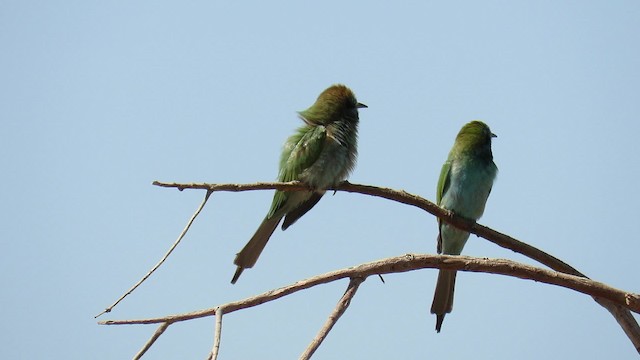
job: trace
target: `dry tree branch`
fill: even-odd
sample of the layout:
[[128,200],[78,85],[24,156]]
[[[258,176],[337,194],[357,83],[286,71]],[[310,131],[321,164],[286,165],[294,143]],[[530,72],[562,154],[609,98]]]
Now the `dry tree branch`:
[[224,305],[215,308],[216,319],[215,326],[214,341],[212,349],[207,359],[208,360],[217,360],[218,355],[220,346],[221,335],[222,327],[222,318],[224,314],[225,310]]
[[567,288],[589,295],[604,298],[640,314],[640,294],[626,292],[587,278],[566,274],[532,266],[505,259],[494,259],[465,256],[418,254],[407,254],[401,256],[393,257],[334,271],[306,279],[284,287],[268,291],[258,295],[237,301],[226,303],[220,306],[192,312],[155,318],[124,320],[110,320],[98,322],[102,325],[119,325],[173,323],[216,315],[216,309],[223,306],[225,314],[260,305],[312,287],[345,278],[366,278],[371,275],[398,273],[422,269],[431,268],[497,274],[535,281]]
[[210,190],[206,192],[204,199],[190,219],[185,227],[174,243],[165,254],[158,263],[151,268],[145,275],[115,302],[93,318],[99,317],[105,313],[111,312],[114,307],[118,304],[126,297],[130,294],[148,278],[162,265],[178,245],[189,229],[195,219],[199,214],[204,207],[213,191]]
[[139,359],[168,327],[175,322],[185,321],[210,316],[217,315],[213,349],[209,355],[209,359],[216,359],[219,348],[223,314],[259,305],[311,287],[345,278],[351,278],[349,287],[321,331],[312,344],[320,337],[320,343],[346,309],[359,284],[369,276],[392,273],[397,273],[427,268],[433,268],[498,274],[536,281],[564,287],[593,296],[597,296],[640,313],[640,295],[625,292],[587,278],[552,271],[503,259],[491,259],[460,256],[417,254],[408,254],[401,256],[384,259],[319,275],[290,285],[241,300],[224,304],[211,308],[188,313],[138,320],[111,320],[98,322],[102,325],[161,324],[152,337],[134,358]]
[[[367,185],[353,184],[346,181],[328,190],[351,192],[379,197],[417,207],[461,229],[486,239],[500,246],[521,254],[539,262],[557,271],[581,277],[588,278],[584,274],[557,258],[543,251],[509,236],[477,223],[456,215],[419,196],[402,191]],[[266,182],[249,184],[168,183],[154,181],[153,185],[164,187],[172,187],[180,190],[189,189],[204,189],[210,191],[228,191],[237,192],[241,191],[275,189],[287,191],[306,190],[306,186],[297,181],[285,183]],[[640,326],[628,309],[604,299],[593,297],[596,302],[607,309],[614,317],[640,354]]]
[[311,357],[319,347],[333,327],[344,313],[350,304],[351,300],[355,295],[359,286],[366,278],[361,277],[352,277],[350,281],[347,289],[339,301],[334,310],[318,333],[307,348],[299,358],[301,360],[309,360]]
[[151,338],[147,341],[140,351],[132,358],[135,360],[139,360],[150,348],[155,342],[165,331],[169,326],[172,323],[168,322],[163,322],[158,328]]

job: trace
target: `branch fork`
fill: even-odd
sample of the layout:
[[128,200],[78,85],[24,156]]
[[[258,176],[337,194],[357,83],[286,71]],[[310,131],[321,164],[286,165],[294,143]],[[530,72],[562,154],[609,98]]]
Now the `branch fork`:
[[[470,220],[458,216],[421,197],[404,191],[366,185],[353,184],[346,181],[326,190],[351,192],[378,197],[417,207],[456,227],[474,234],[498,245],[526,256],[554,270],[548,270],[503,259],[493,259],[458,256],[411,254],[380,260],[320,275],[249,298],[190,313],[173,315],[157,318],[133,320],[111,320],[98,322],[103,325],[146,324],[161,324],[156,331],[134,358],[139,359],[172,323],[208,316],[216,316],[213,346],[208,359],[216,360],[220,346],[223,315],[270,301],[307,288],[345,278],[350,278],[348,287],[324,325],[299,359],[310,358],[348,307],[362,282],[369,276],[410,271],[425,268],[435,268],[498,274],[532,280],[565,287],[592,296],[596,302],[607,309],[615,318],[636,349],[640,354],[640,327],[630,311],[640,313],[640,295],[619,290],[602,283],[591,280],[574,268],[555,257],[532,246]],[[299,182],[278,183],[274,182],[246,184],[170,183],[154,181],[153,185],[183,190],[188,189],[200,189],[207,190],[203,201],[189,220],[185,228],[161,260],[139,281],[115,302],[95,317],[108,312],[145,281],[164,262],[186,234],[191,225],[207,202],[211,194],[216,191],[228,191],[235,192],[257,190],[272,190],[293,191],[308,190],[307,186]]]

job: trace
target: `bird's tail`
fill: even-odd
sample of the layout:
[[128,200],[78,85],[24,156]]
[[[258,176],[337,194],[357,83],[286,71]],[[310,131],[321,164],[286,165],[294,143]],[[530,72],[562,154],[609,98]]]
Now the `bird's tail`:
[[431,309],[431,313],[437,315],[436,327],[436,331],[440,332],[443,321],[446,314],[452,311],[456,275],[456,271],[452,270],[440,270],[439,272],[432,305]]
[[238,267],[231,281],[234,285],[245,268],[250,268],[254,266],[261,253],[265,247],[270,237],[278,225],[282,217],[275,216],[270,218],[265,218],[253,236],[240,252],[236,256],[234,263]]

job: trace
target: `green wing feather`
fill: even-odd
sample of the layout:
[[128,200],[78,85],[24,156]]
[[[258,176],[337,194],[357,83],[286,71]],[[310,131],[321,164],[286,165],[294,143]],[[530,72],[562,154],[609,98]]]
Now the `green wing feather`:
[[[289,138],[285,144],[281,157],[280,164],[280,170],[278,178],[279,182],[286,182],[298,180],[301,173],[312,165],[318,158],[322,150],[326,137],[326,128],[323,126],[310,126],[306,125],[299,128],[296,133]],[[268,219],[273,216],[285,203],[288,197],[289,192],[276,191],[270,210],[267,216]]]
[[447,190],[450,184],[450,177],[451,163],[452,162],[448,161],[443,164],[440,175],[438,180],[436,198],[438,206],[440,205],[442,198],[444,194]]
[[[451,161],[448,160],[443,164],[440,175],[438,180],[436,197],[437,205],[440,205],[444,194],[448,190],[450,183]],[[441,253],[442,249],[442,242],[440,230],[442,223],[438,218],[438,225],[439,231],[437,239],[437,253]]]

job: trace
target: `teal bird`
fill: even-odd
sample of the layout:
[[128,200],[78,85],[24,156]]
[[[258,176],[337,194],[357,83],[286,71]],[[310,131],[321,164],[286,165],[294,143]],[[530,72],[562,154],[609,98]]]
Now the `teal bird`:
[[298,114],[304,124],[285,143],[280,161],[279,182],[286,182],[298,180],[310,187],[313,191],[276,191],[269,212],[251,239],[237,255],[233,263],[238,267],[230,283],[235,284],[244,269],[253,267],[275,229],[283,218],[282,230],[285,230],[313,207],[325,193],[325,189],[343,182],[355,166],[357,154],[357,132],[359,120],[358,109],[368,107],[357,101],[353,92],[344,85],[333,85],[322,92],[312,106]]
[[[437,204],[442,207],[451,211],[460,216],[476,221],[481,217],[498,171],[493,159],[491,147],[492,138],[496,137],[487,125],[480,121],[472,121],[463,126],[456,138],[453,146],[441,171],[437,187]],[[437,316],[436,331],[440,332],[445,315],[452,311],[456,275],[456,271],[448,270],[440,270],[438,276],[431,312]],[[439,233],[437,240],[437,252],[449,255],[460,255],[463,248],[470,234],[438,219]]]

